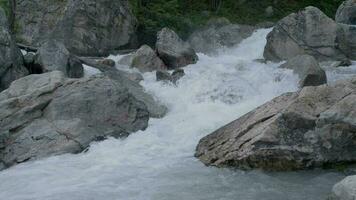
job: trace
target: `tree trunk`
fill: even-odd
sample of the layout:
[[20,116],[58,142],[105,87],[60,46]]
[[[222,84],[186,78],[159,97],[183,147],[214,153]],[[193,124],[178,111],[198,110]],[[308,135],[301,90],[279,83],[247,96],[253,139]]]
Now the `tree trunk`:
[[211,0],[211,7],[213,11],[218,12],[221,6],[222,2],[222,0]]

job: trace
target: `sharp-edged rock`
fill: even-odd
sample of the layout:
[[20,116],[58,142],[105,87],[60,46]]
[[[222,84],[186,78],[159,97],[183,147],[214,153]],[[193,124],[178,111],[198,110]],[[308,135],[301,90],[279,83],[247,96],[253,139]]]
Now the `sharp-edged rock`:
[[334,164],[343,163],[351,163],[356,161],[356,76],[353,79],[342,81],[332,86],[325,85],[314,87],[304,87],[301,91],[294,93],[287,93],[276,98],[243,116],[202,139],[197,147],[196,156],[207,165],[222,167],[233,167],[245,169],[255,168],[278,171],[307,169],[318,167],[329,167]]
[[131,133],[140,130],[144,130],[148,125],[149,113],[144,103],[135,98],[126,86],[103,75],[96,75],[89,78],[77,79],[67,79],[62,72],[54,71],[53,72],[36,75],[31,75],[15,81],[8,89],[0,93],[0,160],[8,167],[28,160],[32,160],[65,153],[78,153],[88,147],[91,142],[109,137],[126,137]]
[[0,10],[0,65],[0,92],[10,86],[11,82],[15,80],[24,76],[28,75],[28,71],[23,64],[23,58],[22,54],[20,50],[17,46],[10,32],[8,26],[8,22],[4,11],[1,7]]
[[60,71],[64,73],[67,77],[74,78],[79,78],[83,77],[84,72],[83,71],[83,67],[80,61],[79,61],[72,55],[70,53],[66,48],[63,43],[52,39],[50,39],[44,42],[37,52],[35,62],[36,68],[41,68],[42,73],[43,72]]
[[313,7],[306,7],[304,10],[291,14],[279,21],[272,31],[267,37],[267,44],[264,52],[264,56],[267,60],[276,61],[288,60],[298,55],[305,54],[314,56],[318,61],[335,60],[342,60],[346,57],[342,51],[338,47],[338,34],[339,28],[338,24],[328,17],[321,11],[317,8]]
[[351,176],[347,177],[343,180],[335,185],[333,188],[331,197],[327,200],[355,200],[356,198],[356,176]]
[[198,61],[198,57],[193,49],[189,43],[183,41],[175,32],[168,28],[164,28],[158,32],[157,37],[156,49],[159,57],[163,60],[168,69],[175,69],[180,68],[186,66],[190,64],[194,64]]
[[300,80],[299,85],[300,87],[311,86],[316,86],[324,84],[328,83],[327,82],[327,77],[325,71],[320,67],[318,62],[315,59],[315,58],[309,55],[299,55],[289,60],[284,64],[280,66],[280,68],[284,68],[291,69],[299,76]]

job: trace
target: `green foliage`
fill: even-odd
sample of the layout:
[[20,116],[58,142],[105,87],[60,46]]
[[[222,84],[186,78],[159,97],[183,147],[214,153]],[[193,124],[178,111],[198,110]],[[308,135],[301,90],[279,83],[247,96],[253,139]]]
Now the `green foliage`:
[[8,0],[0,0],[0,7],[4,9],[7,15],[9,12],[9,4]]
[[[255,24],[267,21],[276,21],[289,14],[297,11],[307,6],[314,6],[319,8],[329,16],[333,18],[334,15],[338,7],[343,0],[221,0],[221,6],[217,11],[213,10],[211,6],[213,0],[130,0],[139,22],[139,39],[145,43],[152,44],[154,40],[157,31],[164,27],[170,27],[183,37],[186,37],[190,31],[206,23],[210,18],[219,17],[225,17],[234,23],[249,24]],[[272,6],[274,11],[272,16],[266,16],[265,10],[268,6]]]

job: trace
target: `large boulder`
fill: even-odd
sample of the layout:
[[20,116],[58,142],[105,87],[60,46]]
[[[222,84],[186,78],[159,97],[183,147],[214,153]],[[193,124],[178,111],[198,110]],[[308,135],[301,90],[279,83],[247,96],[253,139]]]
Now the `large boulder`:
[[207,165],[222,167],[235,167],[245,169],[258,168],[268,170],[292,170],[307,169],[317,167],[328,167],[340,163],[351,163],[356,161],[356,77],[350,80],[340,82],[332,86],[325,85],[314,87],[304,87],[301,91],[293,93],[287,93],[278,97],[243,116],[202,139],[197,147],[196,156]]
[[37,52],[34,65],[36,69],[42,72],[59,71],[63,72],[67,77],[74,78],[79,78],[83,77],[84,73],[83,67],[80,61],[79,61],[72,55],[70,53],[66,48],[63,43],[57,41],[52,39],[50,39],[43,43]]
[[325,71],[320,67],[318,62],[317,62],[313,56],[307,55],[299,55],[289,60],[284,64],[279,67],[282,68],[291,69],[299,76],[300,80],[299,85],[300,87],[311,86],[316,86],[324,84],[328,83],[327,82],[327,77]]
[[8,167],[18,163],[64,153],[78,153],[87,148],[92,141],[101,140],[109,136],[116,137],[126,137],[131,133],[140,130],[144,130],[148,125],[149,113],[145,104],[134,97],[127,87],[103,75],[96,75],[89,78],[77,79],[67,79],[62,72],[54,71],[50,73],[31,75],[13,82],[9,88],[0,94],[0,162]]
[[353,25],[339,24],[338,38],[339,48],[347,57],[353,60],[356,60],[356,26]]
[[318,61],[335,60],[343,60],[346,56],[338,49],[337,36],[339,27],[334,21],[317,8],[313,7],[306,7],[305,9],[297,13],[291,14],[279,21],[272,31],[267,37],[267,43],[265,47],[264,56],[267,60],[278,61],[287,60],[301,54],[306,54],[314,56]]
[[143,45],[135,52],[122,58],[119,62],[121,64],[125,64],[137,69],[141,72],[150,72],[160,70],[166,70],[167,68],[163,61],[158,57],[156,53],[152,48],[147,45]]
[[328,199],[331,200],[355,200],[356,198],[356,176],[350,176],[348,177],[347,177],[343,180],[335,185],[333,188],[331,198]]
[[340,6],[337,11],[336,16],[335,18],[336,22],[345,24],[356,25],[356,1],[354,0],[345,0]]
[[189,44],[189,43],[183,41],[175,32],[168,28],[164,28],[158,32],[157,39],[156,48],[158,55],[163,61],[169,69],[175,69],[183,67],[190,64],[194,64],[198,61],[198,57],[195,52]]
[[232,24],[227,20],[216,19],[218,20],[211,21],[205,26],[193,32],[188,39],[188,40],[192,47],[195,51],[207,54],[212,54],[216,52],[223,47],[231,47],[240,43],[244,39],[252,35],[255,28],[251,26],[243,25]]
[[128,1],[96,0],[35,0],[31,1],[25,0],[17,0],[17,17],[19,28],[17,34],[17,38],[23,43],[34,46],[38,46],[41,42],[49,37],[58,39],[62,41],[70,52],[80,55],[92,55],[96,56],[109,54],[112,50],[130,45],[135,39],[136,23],[136,19],[133,15]]
[[21,52],[14,41],[8,27],[8,22],[4,10],[0,8],[0,91],[6,89],[11,83],[13,81],[24,76],[28,75],[28,71],[23,64],[23,57]]

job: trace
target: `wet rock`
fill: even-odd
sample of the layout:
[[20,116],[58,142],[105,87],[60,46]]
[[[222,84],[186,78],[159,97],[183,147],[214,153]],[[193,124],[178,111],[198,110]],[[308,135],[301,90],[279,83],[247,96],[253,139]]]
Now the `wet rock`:
[[339,61],[335,61],[332,65],[332,67],[336,68],[337,67],[346,67],[352,65],[352,62],[348,59],[344,59],[346,60]]
[[314,56],[318,61],[335,60],[342,60],[346,57],[342,51],[338,47],[338,35],[339,27],[336,23],[317,8],[313,7],[308,7],[299,12],[291,14],[279,21],[274,28],[271,33],[268,34],[266,48],[265,46],[264,56],[267,60],[276,61],[288,60],[298,55],[305,54]]
[[109,136],[116,137],[126,137],[131,133],[140,130],[144,130],[148,125],[149,113],[145,104],[134,97],[127,87],[103,75],[96,75],[89,78],[77,79],[67,79],[62,72],[54,71],[53,72],[37,75],[31,75],[16,81],[6,90],[0,94],[0,160],[8,167],[22,162],[65,153],[77,153],[83,151],[93,141],[100,140]]
[[329,200],[352,200],[356,199],[356,176],[350,176],[348,177],[347,177],[343,180],[335,185],[333,188],[331,198],[330,196]]
[[17,0],[16,18],[19,28],[16,37],[24,43],[33,46],[40,46],[41,43],[48,38],[54,38],[61,41],[71,53],[78,55],[95,56],[107,55],[113,50],[129,46],[135,39],[135,34],[137,21],[132,12],[128,1],[96,0],[44,0]]
[[195,52],[188,43],[183,41],[175,32],[168,28],[165,28],[158,32],[157,39],[156,48],[158,55],[164,62],[168,69],[175,69],[180,68],[186,66],[190,64],[194,64],[198,61],[198,57]]
[[116,64],[114,60],[110,59],[101,59],[103,60],[99,60],[98,63],[101,64],[111,67],[115,67]]
[[140,73],[128,73],[127,76],[128,79],[133,81],[135,82],[139,82],[145,79],[143,77]]
[[345,0],[340,6],[337,11],[336,16],[335,18],[336,22],[341,23],[353,25],[356,25],[356,1],[354,0]]
[[83,68],[81,62],[74,58],[69,52],[64,45],[64,44],[58,41],[50,39],[45,42],[39,49],[36,55],[35,65],[41,67],[41,72],[49,72],[58,70],[64,73],[67,77],[74,78],[78,78],[82,77],[84,73]]
[[120,62],[120,63],[129,65],[130,66],[134,68],[136,68],[141,72],[150,72],[158,70],[166,70],[167,68],[163,61],[158,57],[156,53],[152,48],[147,45],[143,45],[134,53],[123,58]]
[[307,55],[299,55],[289,60],[284,64],[280,66],[280,68],[284,68],[291,69],[299,76],[300,80],[299,85],[300,87],[311,86],[316,86],[324,84],[328,83],[327,82],[327,77],[325,71],[320,67],[318,62],[316,61],[314,57]]
[[231,47],[240,43],[244,39],[252,35],[255,28],[251,26],[234,24],[230,23],[227,19],[223,18],[222,19],[218,18],[218,19],[214,21],[210,21],[206,26],[195,31],[191,34],[188,40],[192,47],[196,52],[200,52],[206,54],[212,54],[217,53],[217,51],[223,47]]
[[337,39],[339,44],[339,48],[348,58],[352,60],[356,60],[356,26],[350,25],[340,24],[338,25],[339,27],[338,37]]
[[169,72],[165,71],[157,71],[156,74],[156,80],[159,81],[169,81],[175,84],[184,76],[185,76],[185,73],[183,69],[176,69],[171,75]]
[[234,167],[245,169],[258,168],[268,170],[296,170],[330,166],[337,163],[351,163],[356,161],[356,148],[355,144],[356,138],[356,105],[355,101],[356,95],[356,76],[354,79],[342,81],[332,86],[324,85],[313,87],[304,87],[301,91],[294,93],[286,93],[261,106],[202,139],[197,147],[196,156],[207,165],[222,167]]
[[0,92],[10,86],[11,82],[15,80],[24,76],[28,75],[28,71],[23,64],[23,58],[22,54],[20,50],[17,46],[10,32],[8,26],[8,22],[4,10],[0,8],[0,30],[1,28],[0,40]]

